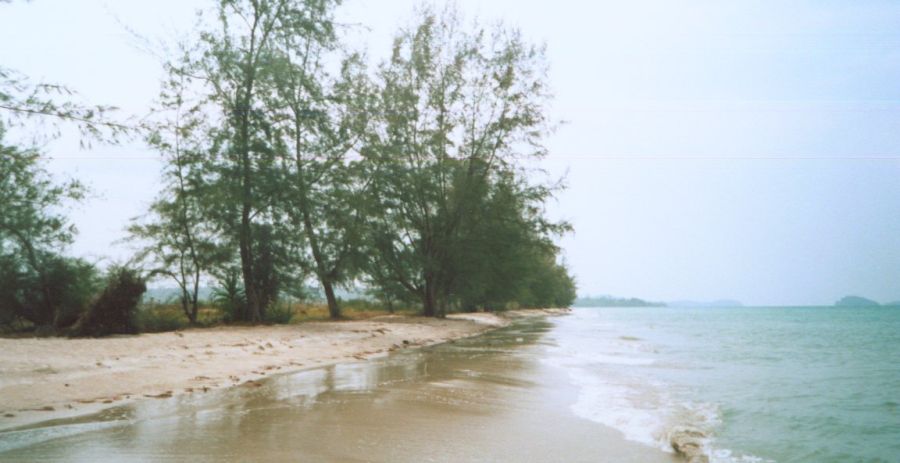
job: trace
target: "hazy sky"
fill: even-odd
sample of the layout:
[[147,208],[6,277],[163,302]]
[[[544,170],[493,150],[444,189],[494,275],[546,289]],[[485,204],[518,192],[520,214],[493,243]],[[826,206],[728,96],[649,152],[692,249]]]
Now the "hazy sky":
[[[829,304],[845,294],[860,294],[883,301],[900,299],[900,2],[867,0],[716,0],[698,1],[650,0],[586,1],[579,0],[459,0],[459,7],[468,15],[519,26],[528,38],[547,42],[556,96],[553,115],[568,122],[549,142],[552,154],[544,165],[557,176],[567,172],[569,188],[550,208],[553,215],[572,221],[577,231],[562,242],[583,293],[637,296],[658,300],[735,298],[750,304]],[[67,83],[93,102],[118,105],[125,114],[143,114],[157,93],[162,70],[156,57],[137,51],[125,27],[152,38],[172,38],[190,31],[196,9],[214,2],[198,0],[36,0],[0,5],[0,63],[42,80]],[[73,213],[81,233],[73,251],[82,256],[124,258],[128,248],[110,243],[122,237],[127,220],[146,208],[158,189],[159,160],[139,144],[80,152],[71,139],[49,145],[52,171],[88,181],[98,196]],[[350,39],[376,58],[387,55],[392,31],[409,20],[414,0],[350,0],[339,11],[339,21],[367,25]]]

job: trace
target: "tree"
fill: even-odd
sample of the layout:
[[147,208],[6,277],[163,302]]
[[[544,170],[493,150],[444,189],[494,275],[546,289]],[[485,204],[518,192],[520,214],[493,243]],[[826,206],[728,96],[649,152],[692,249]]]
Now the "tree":
[[205,201],[209,187],[204,176],[204,160],[209,148],[204,137],[207,133],[206,120],[197,104],[185,100],[190,79],[173,71],[165,83],[157,112],[166,116],[163,120],[153,125],[147,136],[148,144],[165,157],[164,188],[161,194],[150,207],[150,214],[141,221],[135,219],[129,229],[132,239],[148,242],[138,255],[138,260],[148,261],[151,266],[149,276],[164,275],[175,281],[181,292],[180,300],[183,312],[191,324],[197,324],[199,309],[199,292],[202,277],[210,272],[214,266],[228,259],[228,251],[217,243],[217,234],[209,218],[209,211],[212,206]]
[[275,207],[286,191],[282,159],[286,157],[283,141],[270,107],[273,75],[283,54],[279,55],[277,45],[291,38],[307,37],[331,29],[328,11],[336,2],[316,0],[219,0],[217,10],[217,28],[201,33],[199,49],[183,65],[173,66],[182,74],[193,78],[203,87],[205,110],[218,116],[209,133],[213,146],[206,163],[210,185],[208,201],[217,205],[211,218],[226,240],[235,244],[238,250],[247,308],[246,319],[253,322],[262,321],[267,305],[274,297],[259,286],[263,281],[272,282],[278,270],[258,252],[273,244],[258,233],[268,233],[287,247],[272,254],[277,256],[296,250],[294,243],[279,238],[285,218]]
[[51,138],[58,136],[61,122],[74,125],[82,135],[81,142],[83,146],[92,140],[115,142],[122,137],[134,132],[134,128],[126,124],[113,120],[111,116],[117,108],[105,105],[86,105],[73,100],[77,97],[77,92],[61,84],[49,83],[34,83],[24,75],[12,69],[0,65],[0,122],[8,127],[18,127],[30,123],[40,125],[43,132]]
[[66,203],[84,199],[86,188],[76,180],[56,184],[40,163],[40,152],[29,144],[24,147],[6,141],[7,128],[26,129],[39,127],[41,135],[34,139],[45,140],[58,136],[62,123],[75,126],[81,133],[81,146],[92,141],[115,142],[133,131],[132,127],[110,119],[115,107],[86,105],[75,101],[77,93],[61,84],[34,83],[25,76],[9,68],[0,66],[0,204],[4,205],[0,219],[0,319],[7,321],[15,317],[24,318],[39,326],[63,327],[74,321],[91,296],[97,284],[95,267],[83,260],[64,257],[62,253],[74,237],[75,229],[61,212]]
[[92,267],[81,261],[63,258],[59,254],[73,239],[75,229],[60,211],[67,202],[81,200],[86,192],[83,185],[75,181],[57,184],[41,166],[38,152],[33,149],[23,149],[3,144],[4,129],[0,124],[0,204],[4,205],[0,220],[0,279],[4,281],[0,302],[0,312],[11,313],[24,318],[40,326],[60,325],[71,318],[71,312],[84,302],[85,287],[90,287],[94,276]]
[[332,9],[338,2],[322,1],[308,8],[310,16],[306,27],[276,36],[272,76],[273,93],[268,106],[279,122],[278,129],[282,137],[280,150],[288,153],[282,165],[286,182],[281,208],[298,235],[303,237],[308,251],[300,264],[308,268],[323,287],[331,318],[339,318],[341,314],[334,287],[353,278],[359,266],[362,230],[369,184],[361,175],[358,163],[350,159],[367,129],[372,95],[361,57],[353,54],[343,60],[335,78],[327,71],[327,62],[339,48],[332,21]]
[[529,307],[553,307],[552,297],[536,297],[532,295],[536,288],[545,288],[551,292],[556,290],[563,281],[548,278],[548,267],[556,267],[558,250],[552,239],[571,229],[567,223],[556,223],[545,219],[542,205],[553,190],[539,185],[530,185],[509,171],[467,192],[474,195],[471,216],[477,219],[462,222],[458,240],[454,245],[449,265],[452,276],[450,294],[461,309],[471,311],[479,308],[492,310],[503,309],[512,304]]
[[379,117],[372,137],[363,152],[375,183],[378,216],[372,219],[373,264],[389,270],[394,281],[421,299],[425,315],[443,315],[452,299],[451,293],[461,275],[453,271],[453,254],[463,245],[460,234],[467,221],[477,220],[478,185],[488,185],[503,173],[514,172],[519,159],[539,157],[546,153],[541,141],[549,129],[545,108],[548,97],[542,48],[526,44],[518,32],[500,27],[491,31],[476,26],[471,32],[463,30],[462,22],[452,9],[440,15],[425,9],[414,29],[402,31],[395,40],[391,59],[382,65],[380,73]]

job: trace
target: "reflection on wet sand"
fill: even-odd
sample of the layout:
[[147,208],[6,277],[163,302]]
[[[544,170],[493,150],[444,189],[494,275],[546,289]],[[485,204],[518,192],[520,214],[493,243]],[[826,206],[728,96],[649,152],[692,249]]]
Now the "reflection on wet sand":
[[64,420],[0,434],[0,461],[349,461],[417,462],[424,461],[600,461],[633,462],[673,461],[669,456],[625,442],[614,431],[570,415],[569,406],[575,396],[564,375],[538,361],[551,324],[543,320],[528,320],[480,337],[420,350],[410,350],[375,360],[307,370],[225,390],[175,398],[146,401],[78,419]]

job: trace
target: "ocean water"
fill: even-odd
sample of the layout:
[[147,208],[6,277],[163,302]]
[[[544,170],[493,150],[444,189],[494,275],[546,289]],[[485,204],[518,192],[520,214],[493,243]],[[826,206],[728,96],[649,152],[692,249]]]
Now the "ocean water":
[[825,308],[727,308],[717,309],[623,308],[576,309],[572,316],[555,319],[544,361],[565,370],[571,382],[579,388],[577,400],[571,408],[576,415],[617,429],[629,440],[670,451],[669,437],[673,430],[688,429],[703,433],[705,449],[712,462],[900,462],[900,310]]

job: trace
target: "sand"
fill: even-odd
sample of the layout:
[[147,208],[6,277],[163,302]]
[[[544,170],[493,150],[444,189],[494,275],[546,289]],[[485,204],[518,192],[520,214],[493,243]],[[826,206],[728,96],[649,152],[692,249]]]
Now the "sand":
[[385,355],[396,350],[436,344],[472,336],[507,325],[510,317],[553,314],[559,311],[517,311],[501,316],[486,313],[455,315],[445,320],[391,316],[380,317],[366,321],[305,323],[300,325],[259,327],[226,327],[97,339],[0,339],[0,430],[17,428],[49,420],[82,415],[140,400],[160,399],[185,394],[200,394],[213,390],[251,383],[272,375],[343,362],[362,360]]
[[229,461],[320,462],[547,462],[675,463],[681,460],[656,448],[625,441],[618,431],[574,415],[569,408],[579,393],[563,371],[542,361],[552,323],[537,318],[516,323],[507,329],[426,349],[402,349],[391,355],[364,361],[346,362],[279,375],[255,383],[169,399],[138,401],[94,415],[55,422],[48,426],[4,434],[0,440],[0,461],[31,462],[100,463],[126,461],[188,461],[200,463]]

